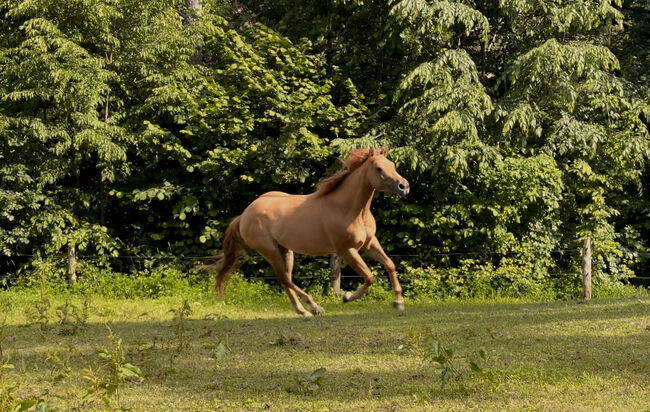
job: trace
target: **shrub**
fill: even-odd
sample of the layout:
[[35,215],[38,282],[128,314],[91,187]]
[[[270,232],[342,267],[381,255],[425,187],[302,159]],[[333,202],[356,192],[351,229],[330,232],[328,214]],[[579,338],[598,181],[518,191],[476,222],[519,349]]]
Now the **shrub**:
[[120,298],[155,298],[176,295],[180,293],[189,293],[194,289],[185,275],[177,269],[164,269],[142,270],[128,274],[111,272],[111,270],[91,268],[91,270],[86,270],[81,274],[79,282],[71,288],[76,292],[95,294],[107,297]]
[[230,303],[241,303],[262,302],[266,301],[270,298],[276,297],[280,295],[280,290],[278,287],[274,287],[260,280],[250,279],[244,279],[240,272],[233,275],[228,284],[226,292],[226,301]]
[[[495,266],[489,263],[480,263],[470,260],[464,260],[457,268],[415,267],[405,266],[399,276],[406,297],[418,299],[468,298],[495,298],[500,297],[523,298],[531,298],[545,300],[558,299],[562,300],[579,299],[582,293],[582,282],[580,273],[549,274],[536,272],[532,266],[504,259],[501,265]],[[596,276],[593,280],[593,297],[613,297],[636,296],[647,292],[639,288],[624,284],[612,277]]]

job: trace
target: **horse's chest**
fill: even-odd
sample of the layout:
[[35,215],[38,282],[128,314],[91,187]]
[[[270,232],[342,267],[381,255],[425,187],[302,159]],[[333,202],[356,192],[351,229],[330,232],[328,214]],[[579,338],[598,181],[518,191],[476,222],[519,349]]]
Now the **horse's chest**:
[[374,225],[370,225],[364,221],[358,221],[346,228],[344,232],[344,237],[350,247],[357,249],[362,248],[373,237],[375,233],[375,229]]

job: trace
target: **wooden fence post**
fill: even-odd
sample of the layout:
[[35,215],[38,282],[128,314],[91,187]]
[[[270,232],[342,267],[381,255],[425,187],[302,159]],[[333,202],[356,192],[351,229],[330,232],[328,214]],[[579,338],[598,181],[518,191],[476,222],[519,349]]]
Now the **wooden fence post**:
[[592,284],[591,277],[591,258],[592,254],[591,249],[591,241],[589,237],[588,237],[583,240],[582,257],[582,264],[583,286],[583,299],[587,300],[591,299],[591,288]]
[[68,261],[68,281],[70,284],[74,284],[77,282],[76,267],[76,252],[74,243],[69,243],[68,248],[68,255],[67,253]]
[[341,291],[340,285],[341,283],[341,260],[339,256],[333,253],[330,258],[330,281],[332,289],[335,294],[339,294]]

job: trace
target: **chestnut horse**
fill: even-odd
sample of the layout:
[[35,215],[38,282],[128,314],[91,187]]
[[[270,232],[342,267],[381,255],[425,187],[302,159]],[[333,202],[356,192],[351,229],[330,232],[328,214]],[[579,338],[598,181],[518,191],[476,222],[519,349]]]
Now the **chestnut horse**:
[[[398,280],[394,263],[385,253],[375,235],[376,223],[370,211],[371,202],[376,189],[404,196],[409,193],[409,182],[396,172],[394,164],[386,158],[387,149],[355,149],[343,163],[345,168],[324,180],[313,194],[305,195],[292,195],[281,192],[268,192],[257,198],[237,217],[229,225],[225,233],[223,245],[223,254],[215,266],[218,271],[215,288],[221,297],[225,297],[225,289],[232,272],[239,268],[244,248],[256,249],[271,265],[277,278],[286,292],[296,312],[305,317],[323,313],[323,309],[310,296],[292,282],[293,252],[310,255],[328,255],[336,253],[365,280],[355,293],[347,292],[343,293],[343,301],[347,302],[361,298],[374,281],[374,276],[359,254],[360,250],[376,260],[387,270],[395,296],[394,306],[401,311],[404,307],[402,290]],[[310,308],[311,313],[305,310],[299,300],[298,295]]]

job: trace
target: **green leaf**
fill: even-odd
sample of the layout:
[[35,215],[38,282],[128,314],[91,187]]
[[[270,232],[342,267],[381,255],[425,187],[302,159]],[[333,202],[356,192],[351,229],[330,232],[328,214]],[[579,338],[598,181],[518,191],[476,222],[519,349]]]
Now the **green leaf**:
[[120,373],[125,377],[139,377],[141,378],[143,376],[141,371],[140,368],[129,363],[125,363],[120,369]]
[[470,367],[473,372],[479,373],[483,371],[483,370],[479,365],[472,361],[470,361],[469,364]]
[[220,359],[224,357],[227,353],[227,348],[224,342],[220,341],[215,348],[214,354],[215,358]]
[[32,399],[27,399],[22,401],[19,404],[18,411],[26,411],[38,404],[38,400]]
[[321,367],[312,372],[307,378],[313,381],[314,381],[322,377],[326,372],[326,368],[322,367]]

